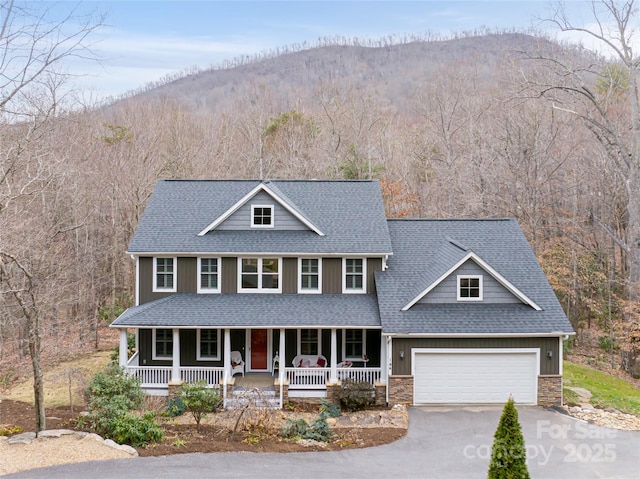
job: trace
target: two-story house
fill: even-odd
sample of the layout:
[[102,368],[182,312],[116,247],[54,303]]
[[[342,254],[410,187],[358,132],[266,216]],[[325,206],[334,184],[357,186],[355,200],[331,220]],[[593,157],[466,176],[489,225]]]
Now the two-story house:
[[[165,394],[170,384],[202,379],[225,390],[235,374],[272,373],[282,399],[298,396],[322,396],[342,379],[351,378],[375,383],[379,403],[504,403],[510,394],[520,403],[559,403],[561,396],[562,341],[573,331],[516,221],[512,220],[387,220],[378,181],[256,180],[159,180],[128,249],[136,263],[136,302],[111,325],[121,329],[120,364],[141,378],[146,391]],[[126,330],[136,331],[137,353],[127,358]]]

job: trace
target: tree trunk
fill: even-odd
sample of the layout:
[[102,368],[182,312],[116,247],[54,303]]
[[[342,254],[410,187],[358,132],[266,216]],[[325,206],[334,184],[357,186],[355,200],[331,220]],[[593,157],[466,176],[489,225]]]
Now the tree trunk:
[[39,325],[36,317],[35,324],[31,321],[29,348],[33,372],[34,385],[35,427],[36,433],[46,429],[46,416],[44,404],[44,390],[43,377],[40,360],[40,348]]

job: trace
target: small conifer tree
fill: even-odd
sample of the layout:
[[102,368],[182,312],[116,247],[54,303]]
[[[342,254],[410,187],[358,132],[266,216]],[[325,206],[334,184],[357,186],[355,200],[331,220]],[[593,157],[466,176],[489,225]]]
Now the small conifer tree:
[[495,432],[490,465],[488,473],[488,479],[531,479],[526,464],[526,450],[524,440],[518,418],[518,414],[512,397],[510,397],[504,407],[496,432]]

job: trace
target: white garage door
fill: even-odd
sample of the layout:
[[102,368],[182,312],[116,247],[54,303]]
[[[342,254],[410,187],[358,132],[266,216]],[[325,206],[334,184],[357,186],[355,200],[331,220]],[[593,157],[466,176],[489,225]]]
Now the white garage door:
[[414,349],[413,354],[414,398],[415,404],[472,404],[505,403],[511,394],[517,404],[536,404],[537,398],[538,355],[536,349]]

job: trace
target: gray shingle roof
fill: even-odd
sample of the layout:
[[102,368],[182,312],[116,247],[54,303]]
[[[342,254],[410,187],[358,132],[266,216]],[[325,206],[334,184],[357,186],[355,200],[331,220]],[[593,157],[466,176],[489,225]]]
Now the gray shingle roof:
[[[569,333],[573,330],[517,222],[510,219],[491,219],[487,220],[389,220],[389,228],[395,253],[388,261],[388,271],[376,273],[376,284],[383,332],[393,334],[545,334],[561,332]],[[451,239],[475,253],[512,284],[543,309],[539,311],[525,304],[489,304],[483,303],[417,304],[405,312],[400,310],[424,290],[445,271],[447,261],[452,267],[459,255]]]
[[161,180],[157,184],[129,246],[128,251],[135,254],[154,253],[202,253],[219,252],[268,253],[383,254],[392,252],[379,182],[373,181],[273,180],[268,183],[273,191],[292,203],[292,207],[320,229],[326,236],[320,236],[311,231],[213,231],[203,236],[197,235],[259,184],[260,180]]
[[164,298],[130,308],[112,323],[112,327],[209,327],[213,328],[276,327],[327,327],[380,328],[380,323],[377,300],[374,294],[349,295],[335,294],[307,295],[288,294],[175,294]]

